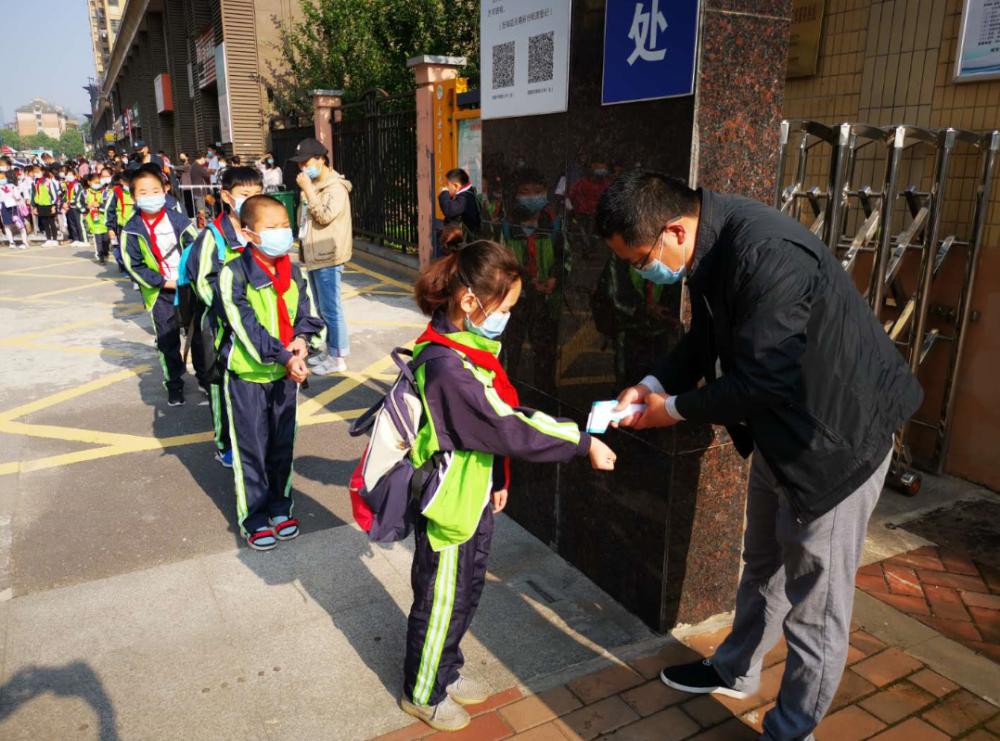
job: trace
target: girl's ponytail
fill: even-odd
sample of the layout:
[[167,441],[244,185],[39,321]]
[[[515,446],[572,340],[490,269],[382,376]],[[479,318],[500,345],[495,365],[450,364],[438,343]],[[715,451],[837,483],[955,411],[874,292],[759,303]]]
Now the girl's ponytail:
[[432,263],[422,272],[414,287],[415,298],[419,308],[426,316],[431,316],[438,310],[447,307],[452,299],[464,288],[470,289],[485,306],[502,301],[516,281],[521,279],[521,270],[515,255],[508,247],[492,241],[480,240],[461,247]]

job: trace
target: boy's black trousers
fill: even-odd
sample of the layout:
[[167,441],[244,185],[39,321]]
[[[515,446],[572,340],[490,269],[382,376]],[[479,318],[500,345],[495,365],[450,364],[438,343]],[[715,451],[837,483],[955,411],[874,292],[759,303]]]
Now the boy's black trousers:
[[151,314],[156,335],[156,343],[164,376],[164,386],[169,390],[183,388],[183,378],[185,367],[181,354],[182,349],[180,327],[174,304],[175,290],[161,289],[151,310]]
[[224,389],[229,415],[230,436],[233,448],[233,466],[237,503],[237,519],[245,536],[269,525],[269,518],[292,515],[291,485],[293,452],[296,423],[297,384],[289,378],[263,383],[242,380],[234,373],[226,371]]
[[487,503],[476,531],[470,540],[460,545],[449,546],[438,552],[432,549],[427,536],[427,519],[419,516],[415,529],[415,551],[411,574],[414,601],[409,615],[404,668],[404,696],[417,705],[435,705],[445,698],[447,686],[457,680],[465,660],[459,645],[470,625],[478,606],[484,585],[488,559],[494,528],[493,508]]

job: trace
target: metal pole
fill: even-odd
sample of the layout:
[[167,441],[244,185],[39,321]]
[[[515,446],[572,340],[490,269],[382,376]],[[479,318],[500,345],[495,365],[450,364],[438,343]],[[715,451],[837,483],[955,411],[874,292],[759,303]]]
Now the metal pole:
[[892,233],[893,211],[896,195],[899,162],[902,154],[906,132],[906,126],[897,126],[893,131],[890,153],[888,159],[880,209],[880,237],[876,256],[873,263],[868,295],[869,302],[877,318],[881,318],[881,313],[884,296],[884,277],[889,258]]
[[950,445],[952,432],[951,415],[957,389],[957,382],[966,336],[966,329],[971,311],[971,304],[978,260],[987,213],[989,207],[993,173],[1000,145],[1000,130],[983,136],[982,175],[976,206],[973,231],[967,251],[965,277],[959,307],[959,317],[955,334],[955,347],[947,381],[939,423],[936,456],[936,471],[942,473]]
[[837,139],[833,146],[830,169],[828,199],[825,218],[826,242],[830,250],[835,253],[840,239],[846,198],[844,194],[844,187],[846,175],[845,161],[851,138],[851,125],[843,122],[839,127]]
[[789,122],[786,120],[782,120],[780,125],[779,148],[779,154],[776,177],[774,202],[775,208],[780,210],[782,206],[782,196],[783,190],[782,186],[787,155],[787,148],[789,136]]
[[[809,135],[805,132],[803,132],[799,147],[799,151],[796,176],[795,189],[797,191],[801,189],[805,181]],[[801,214],[801,199],[795,198],[792,205],[791,214],[796,220],[800,220]]]

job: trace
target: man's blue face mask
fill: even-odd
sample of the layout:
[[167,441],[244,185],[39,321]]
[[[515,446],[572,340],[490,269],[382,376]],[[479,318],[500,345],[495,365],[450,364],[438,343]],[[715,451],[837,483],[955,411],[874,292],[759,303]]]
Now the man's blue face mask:
[[[682,265],[679,269],[674,270],[665,265],[658,257],[663,253],[662,233],[658,239],[659,245],[657,257],[650,260],[646,266],[641,269],[636,270],[642,278],[658,285],[667,285],[674,284],[680,281],[686,273],[687,269],[686,263]],[[658,248],[654,245],[653,249],[650,254]]]

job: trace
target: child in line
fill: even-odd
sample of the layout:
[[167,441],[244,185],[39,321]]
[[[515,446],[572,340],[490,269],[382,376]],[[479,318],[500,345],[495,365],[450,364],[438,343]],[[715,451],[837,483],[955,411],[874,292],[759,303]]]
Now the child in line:
[[110,241],[106,219],[106,215],[108,203],[108,194],[106,188],[102,185],[101,174],[93,170],[88,177],[86,189],[82,190],[78,197],[78,204],[83,214],[85,231],[93,238],[95,253],[95,258],[101,265],[105,264],[110,251]]
[[43,247],[58,246],[58,228],[56,216],[60,205],[60,191],[54,171],[36,169],[40,174],[33,184],[31,201],[33,212],[38,218],[39,230],[44,233],[46,240]]
[[63,182],[63,205],[69,238],[73,246],[81,246],[85,245],[81,214],[78,206],[81,189],[81,185],[77,178],[76,170],[68,169]]
[[[22,214],[24,202],[21,192],[17,184],[9,169],[0,169],[0,222],[2,222],[3,232],[10,248],[20,247],[20,249],[27,249],[27,235]],[[15,245],[12,229],[17,230],[20,235],[20,245]]]
[[270,196],[256,195],[243,202],[240,217],[245,237],[250,243],[240,256],[223,265],[219,274],[218,290],[231,333],[224,350],[226,365],[224,388],[228,409],[239,526],[251,549],[272,550],[279,540],[290,540],[299,534],[298,521],[292,517],[291,483],[298,385],[305,380],[309,372],[305,362],[309,344],[318,345],[323,339],[324,326],[314,313],[308,284],[288,255],[294,241],[285,205]]
[[225,313],[218,295],[218,275],[223,265],[238,257],[246,245],[239,218],[242,207],[248,198],[262,193],[262,177],[258,171],[249,167],[229,167],[222,175],[220,183],[220,197],[225,210],[201,232],[185,261],[188,280],[193,285],[200,304],[196,309],[196,330],[191,351],[196,355],[201,354],[212,361],[206,362],[207,386],[215,436],[216,458],[223,466],[231,468],[233,459],[227,414],[222,391],[221,376],[211,365],[215,362],[216,352],[225,335]]
[[[109,174],[110,178],[109,201],[107,212],[108,229],[112,237],[114,255],[119,268],[119,272],[124,273],[125,267],[122,255],[123,238],[122,233],[125,226],[135,213],[135,202],[131,192],[127,173],[117,173],[113,175]],[[130,174],[134,174],[136,170],[132,170]]]
[[185,365],[181,353],[181,336],[174,305],[181,253],[198,236],[188,217],[165,208],[165,184],[161,170],[157,165],[150,163],[141,166],[131,173],[130,185],[138,209],[123,229],[125,266],[135,282],[139,284],[145,307],[151,314],[156,336],[156,342],[164,374],[164,385],[168,392],[168,406],[184,405],[184,380]]
[[566,462],[576,456],[588,456],[595,470],[613,470],[616,455],[599,440],[581,432],[575,423],[520,406],[516,391],[498,361],[499,338],[522,291],[521,267],[509,247],[482,239],[462,247],[435,262],[422,273],[414,288],[418,307],[432,319],[414,349],[416,383],[423,403],[424,421],[411,451],[412,463],[418,468],[438,453],[446,453],[440,468],[422,493],[415,531],[415,549],[411,580],[415,592],[407,632],[402,709],[438,730],[456,731],[471,722],[463,705],[485,701],[488,689],[459,673],[464,661],[459,645],[473,618],[484,584],[495,513],[506,507],[509,482],[504,456],[537,462]]

